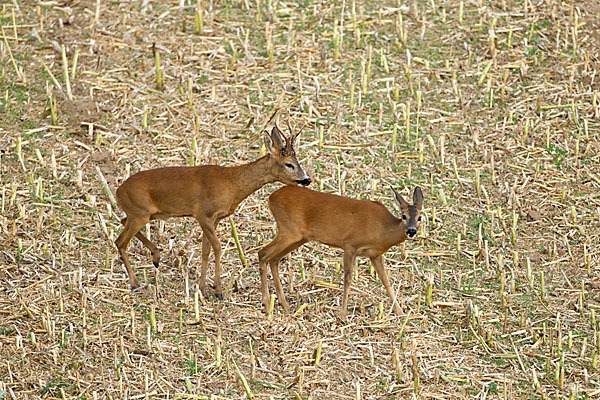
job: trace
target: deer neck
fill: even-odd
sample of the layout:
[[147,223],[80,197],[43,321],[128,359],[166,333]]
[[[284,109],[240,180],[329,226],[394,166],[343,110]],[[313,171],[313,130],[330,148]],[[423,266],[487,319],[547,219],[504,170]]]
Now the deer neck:
[[403,226],[402,220],[392,215],[392,221],[387,225],[388,227],[387,237],[388,237],[390,241],[392,246],[404,242],[407,238],[407,236]]
[[271,156],[268,154],[253,162],[246,164],[234,167],[233,176],[238,188],[234,196],[233,202],[236,206],[247,197],[265,185],[265,184],[275,182],[275,179],[272,174],[271,169]]

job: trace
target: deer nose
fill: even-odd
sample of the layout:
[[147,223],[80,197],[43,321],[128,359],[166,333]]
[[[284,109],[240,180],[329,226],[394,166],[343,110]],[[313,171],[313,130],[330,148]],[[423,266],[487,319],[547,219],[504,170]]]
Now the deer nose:
[[416,235],[417,231],[415,228],[411,228],[407,229],[407,235],[412,238],[413,237]]
[[312,181],[311,179],[307,177],[307,178],[300,180],[295,181],[300,185],[303,186],[308,186]]

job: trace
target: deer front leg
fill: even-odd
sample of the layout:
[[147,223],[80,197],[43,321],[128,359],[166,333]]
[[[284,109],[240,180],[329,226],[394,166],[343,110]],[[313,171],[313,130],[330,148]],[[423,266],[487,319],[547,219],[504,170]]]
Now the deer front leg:
[[393,308],[396,314],[400,314],[401,310],[398,303],[394,292],[391,286],[387,272],[384,267],[383,261],[383,257],[381,255],[377,257],[371,257],[370,259],[375,269],[383,284],[391,299],[393,304]]
[[352,249],[346,249],[344,252],[344,281],[343,296],[342,307],[340,311],[340,315],[341,319],[345,321],[347,318],[347,306],[349,290],[351,285],[354,266],[356,258],[356,252]]

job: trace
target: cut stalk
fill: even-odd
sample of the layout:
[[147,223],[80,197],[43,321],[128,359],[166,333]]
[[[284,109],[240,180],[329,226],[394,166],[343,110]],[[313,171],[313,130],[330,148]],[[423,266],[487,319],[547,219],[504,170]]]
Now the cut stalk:
[[49,103],[51,119],[53,125],[58,125],[58,116],[57,112],[56,99],[53,92],[51,94],[49,99]]
[[478,85],[481,85],[485,79],[490,69],[493,62],[491,59],[486,65],[478,81]]
[[238,376],[246,393],[247,397],[251,400],[253,400],[254,396],[248,383],[244,376],[241,372],[236,363],[232,360]]
[[165,89],[163,78],[163,74],[161,69],[161,65],[160,54],[157,48],[156,47],[156,43],[154,43],[153,46],[153,52],[155,60],[155,68],[156,86],[157,90],[161,91]]
[[79,49],[77,49],[74,54],[72,62],[71,71],[71,80],[74,81],[76,77],[77,71],[77,66],[79,54]]
[[63,44],[61,47],[61,51],[63,67],[63,77],[65,84],[67,94],[67,98],[72,101],[73,99],[69,77],[68,64],[65,45]]
[[273,315],[274,306],[275,302],[276,296],[275,294],[272,294],[270,298],[269,308],[267,317],[268,321],[272,321]]
[[229,220],[229,221],[232,233],[240,259],[243,265],[243,266],[247,267],[247,262],[241,245],[239,239],[235,225],[230,215]]
[[27,83],[25,76],[23,75],[21,71],[18,67],[12,53],[12,51],[8,42],[4,28],[0,20],[0,28],[2,32],[3,39],[10,58],[16,73],[22,83],[25,84]]
[[321,124],[321,126],[319,126],[319,149],[321,150],[323,149],[324,135],[324,128]]
[[202,4],[201,0],[198,0],[196,9],[194,15],[194,25],[195,33],[202,35],[204,32],[204,27],[203,14]]
[[414,338],[411,343],[411,353],[412,365],[413,381],[413,385],[414,391],[417,395],[420,391],[420,379],[418,365],[418,361],[416,351],[416,341]]
[[155,306],[153,305],[151,305],[150,314],[150,320],[152,334],[157,332],[156,311]]
[[315,351],[314,360],[314,367],[317,368],[319,367],[321,357],[322,345],[322,340],[323,339],[319,340],[317,347]]
[[96,170],[97,174],[102,186],[106,193],[109,199],[111,204],[113,208],[118,208],[118,206],[114,197],[103,174],[98,166],[96,166]]
[[195,322],[198,322],[200,319],[200,313],[199,300],[200,292],[197,288],[194,294],[194,306]]
[[426,291],[425,295],[426,305],[429,306],[432,304],[433,286],[433,278],[434,277],[430,276],[427,278],[426,287]]

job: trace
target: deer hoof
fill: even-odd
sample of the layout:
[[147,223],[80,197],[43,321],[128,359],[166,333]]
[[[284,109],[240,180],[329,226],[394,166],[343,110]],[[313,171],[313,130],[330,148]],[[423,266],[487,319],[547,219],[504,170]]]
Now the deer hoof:
[[345,310],[340,310],[337,315],[340,320],[345,323],[346,323],[348,319],[347,318],[347,314]]
[[142,285],[132,289],[132,292],[139,292],[149,286],[148,284],[143,284],[145,285]]
[[218,300],[223,301],[223,295],[219,293],[215,293],[215,296]]
[[136,280],[130,281],[130,285],[133,292],[141,287],[141,285],[137,279],[134,279]]
[[155,268],[158,268],[159,266],[159,262],[157,261],[153,261],[153,266],[154,264]]

